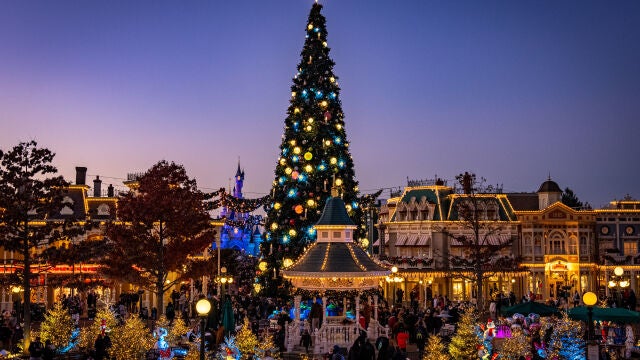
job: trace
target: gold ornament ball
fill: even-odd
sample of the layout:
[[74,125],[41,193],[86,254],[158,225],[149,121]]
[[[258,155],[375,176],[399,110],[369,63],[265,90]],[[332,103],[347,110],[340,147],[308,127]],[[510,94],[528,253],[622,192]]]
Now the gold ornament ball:
[[313,158],[313,154],[310,152],[306,152],[304,155],[304,159],[308,161],[312,159]]
[[259,269],[264,272],[265,271],[266,271],[268,266],[266,261],[261,261],[258,266]]
[[283,266],[286,268],[290,267],[293,263],[293,261],[289,258],[285,258],[283,262]]

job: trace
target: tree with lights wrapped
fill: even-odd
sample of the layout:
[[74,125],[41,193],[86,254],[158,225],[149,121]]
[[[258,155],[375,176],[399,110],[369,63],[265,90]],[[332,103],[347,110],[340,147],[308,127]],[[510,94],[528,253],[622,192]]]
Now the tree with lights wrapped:
[[167,342],[173,345],[177,345],[181,343],[183,339],[186,335],[190,328],[187,326],[182,318],[178,318],[174,320],[172,325],[169,329],[167,337]]
[[257,345],[258,345],[258,340],[255,334],[252,332],[250,323],[248,317],[245,317],[243,326],[236,335],[236,343],[242,359],[249,359],[252,354],[255,354]]
[[341,107],[340,94],[337,78],[333,72],[334,63],[329,56],[325,18],[321,13],[322,5],[315,3],[311,9],[305,29],[306,38],[297,70],[291,89],[292,93],[289,106],[272,189],[272,202],[267,210],[265,240],[262,244],[262,253],[268,266],[262,273],[261,280],[267,295],[273,295],[282,282],[278,272],[282,267],[285,259],[295,260],[303,251],[304,247],[315,240],[316,236],[313,226],[320,216],[333,184],[339,188],[350,216],[357,225],[353,238],[360,240],[365,236],[365,223],[361,200],[358,196],[358,184],[355,178],[354,168],[345,131],[344,114]]
[[562,317],[556,320],[553,325],[553,330],[549,346],[549,358],[553,359],[556,358],[570,360],[579,360],[585,358],[585,343],[583,338],[584,330],[582,322],[569,319],[567,314],[563,313]]
[[423,356],[423,360],[451,360],[447,352],[446,347],[442,340],[440,336],[435,335],[431,335],[428,339],[426,345]]
[[77,345],[82,350],[88,350],[93,348],[95,341],[103,331],[107,332],[108,331],[114,330],[118,322],[114,313],[108,308],[100,308],[97,312],[93,322],[87,327],[83,327],[80,334],[80,338]]
[[530,337],[525,334],[522,330],[518,328],[514,328],[512,331],[512,335],[504,340],[502,347],[500,351],[500,359],[519,360],[521,356],[530,357],[532,356],[531,349],[531,341]]
[[456,331],[449,346],[449,353],[454,360],[465,360],[478,358],[478,350],[481,345],[480,339],[476,331],[478,317],[475,309],[471,307],[467,307],[465,311],[461,314],[460,321],[458,322]]
[[144,357],[145,353],[153,347],[154,341],[153,337],[148,329],[139,317],[134,316],[127,319],[124,324],[118,327],[117,331],[112,332],[110,336],[112,344],[109,354],[117,359],[139,359]]
[[275,345],[274,338],[273,334],[269,333],[266,329],[263,334],[262,339],[257,346],[256,356],[260,359],[265,358],[267,351],[269,352],[271,357],[275,359],[280,359],[280,355],[278,347]]
[[44,320],[40,326],[40,336],[42,341],[50,340],[56,349],[60,349],[69,345],[75,326],[70,314],[67,310],[63,308],[61,303],[56,303],[52,309],[48,310]]

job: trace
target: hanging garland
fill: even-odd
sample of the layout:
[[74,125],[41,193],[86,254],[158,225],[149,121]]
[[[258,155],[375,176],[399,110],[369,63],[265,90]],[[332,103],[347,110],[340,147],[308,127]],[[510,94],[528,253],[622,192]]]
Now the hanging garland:
[[264,226],[264,218],[260,215],[250,215],[245,219],[235,220],[229,219],[225,219],[225,224],[231,227],[240,228],[246,228],[258,225]]
[[343,298],[354,298],[358,295],[362,299],[367,299],[376,295],[380,298],[382,298],[382,293],[377,289],[370,289],[361,291],[359,290],[346,290],[342,291],[336,290],[323,290],[325,291],[318,290],[314,290],[298,289],[294,292],[294,296],[302,296],[303,299],[309,299],[315,297],[319,297],[324,296],[328,298],[334,298],[338,299]]
[[381,189],[376,192],[371,194],[365,195],[359,198],[359,202],[363,208],[367,208],[373,205],[373,204],[381,194],[383,190]]
[[[271,202],[271,195],[267,195],[256,199],[241,199],[227,193],[225,188],[220,188],[219,190],[205,194],[205,199],[208,200],[207,207],[208,210],[216,209],[222,206],[239,213],[248,213],[252,212],[258,208],[266,205]],[[217,199],[213,198],[220,197]]]

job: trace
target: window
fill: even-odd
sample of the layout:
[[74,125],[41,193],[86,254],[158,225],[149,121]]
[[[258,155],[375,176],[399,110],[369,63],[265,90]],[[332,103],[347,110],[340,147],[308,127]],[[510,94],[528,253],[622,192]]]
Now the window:
[[577,253],[577,239],[572,237],[572,238],[569,239],[569,254],[576,255]]
[[637,243],[636,241],[625,241],[623,245],[624,247],[624,255],[630,255],[635,256],[637,253],[638,248]]
[[329,233],[325,231],[324,230],[321,234],[321,238],[326,239],[329,237]]
[[543,254],[542,247],[542,242],[540,237],[538,235],[534,240],[534,254],[537,255],[541,255]]
[[333,238],[336,239],[340,239],[341,237],[341,232],[333,232]]
[[580,238],[580,255],[588,255],[589,253],[589,248],[588,243],[586,237],[584,237],[584,236]]
[[551,254],[564,254],[564,249],[565,243],[564,245],[564,240],[555,238],[557,239],[552,239],[550,242]]
[[525,236],[523,242],[523,253],[528,255],[533,254],[533,247],[532,238],[529,236]]

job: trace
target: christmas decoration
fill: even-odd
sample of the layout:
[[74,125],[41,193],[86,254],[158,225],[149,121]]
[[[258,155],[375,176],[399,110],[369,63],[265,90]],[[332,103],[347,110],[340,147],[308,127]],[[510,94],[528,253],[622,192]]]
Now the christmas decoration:
[[243,326],[236,335],[236,341],[237,347],[240,352],[242,359],[249,359],[255,353],[258,342],[256,335],[252,332],[250,323],[248,317],[245,317]]
[[146,352],[154,346],[154,340],[149,330],[139,317],[129,317],[123,325],[119,326],[117,330],[112,332],[110,336],[112,342],[112,346],[109,352],[111,356],[120,359],[138,359],[143,358]]
[[567,314],[563,313],[561,318],[555,320],[553,327],[553,331],[549,345],[549,358],[553,359],[556,358],[570,360],[578,360],[585,359],[585,343],[582,337],[584,333],[582,322],[569,319]]
[[114,331],[118,322],[113,312],[107,308],[100,308],[97,312],[93,322],[87,327],[83,327],[80,334],[80,338],[78,342],[78,346],[80,350],[86,351],[93,349],[95,341],[98,337],[98,335],[104,332],[109,334],[111,338],[113,329]]
[[[262,247],[262,253],[269,268],[260,276],[264,295],[273,295],[279,287],[286,293],[289,288],[281,286],[283,281],[279,276],[283,258],[297,259],[306,245],[315,241],[315,233],[309,230],[317,221],[333,186],[339,186],[339,192],[346,204],[359,203],[357,184],[344,125],[344,117],[339,96],[340,89],[333,70],[334,63],[329,56],[330,47],[326,46],[327,34],[324,17],[321,13],[322,5],[315,3],[310,11],[308,22],[312,27],[306,30],[307,34],[297,72],[293,80],[292,90],[279,157],[276,164],[271,206],[268,207],[266,224],[269,224]],[[353,238],[360,239],[366,234],[362,206],[352,207],[349,215],[357,225]],[[286,250],[271,253],[269,249],[271,245],[287,244]],[[296,233],[291,236],[290,229],[295,229]]]
[[154,349],[158,352],[159,360],[170,360],[173,356],[172,351],[168,343],[165,338],[168,334],[168,332],[165,328],[161,327],[156,327],[153,334],[157,340],[154,345]]
[[264,359],[268,351],[271,357],[275,359],[280,359],[280,354],[277,347],[274,342],[273,336],[274,335],[267,330],[266,329],[262,335],[262,339],[259,343],[256,350],[256,357],[259,359]]
[[437,335],[431,335],[428,339],[424,351],[423,360],[449,360],[450,358],[447,353],[445,345],[443,342],[441,337]]
[[477,359],[482,347],[479,336],[476,332],[477,315],[474,308],[468,306],[461,315],[460,320],[457,325],[457,328],[449,346],[449,353],[454,360],[462,360]]
[[500,359],[519,360],[521,356],[530,357],[532,356],[531,349],[531,341],[530,337],[526,336],[522,329],[518,327],[514,327],[511,334],[511,337],[506,338],[503,343],[500,353]]
[[75,325],[68,311],[62,307],[62,303],[56,303],[52,309],[48,310],[44,320],[41,324],[40,329],[40,336],[42,341],[50,340],[56,349],[60,349],[66,347],[70,342]]
[[182,318],[176,318],[173,322],[172,326],[169,328],[169,332],[166,338],[167,342],[172,345],[177,345],[183,343],[183,339],[186,335],[190,328],[187,326]]
[[234,336],[224,337],[224,342],[220,345],[219,350],[216,354],[216,358],[219,360],[241,360],[241,354],[237,346],[236,340]]

